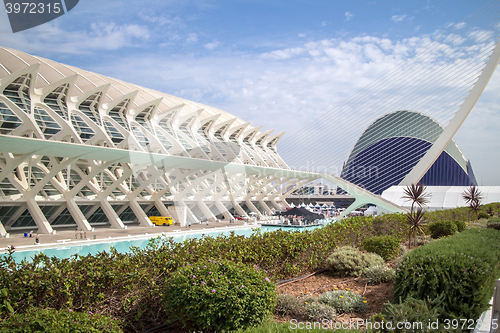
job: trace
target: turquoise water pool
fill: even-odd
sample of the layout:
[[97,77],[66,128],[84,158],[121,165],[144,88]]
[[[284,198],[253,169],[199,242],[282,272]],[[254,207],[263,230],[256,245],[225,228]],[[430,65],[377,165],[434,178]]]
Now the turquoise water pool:
[[[120,253],[125,253],[129,251],[131,246],[142,248],[146,247],[150,239],[158,236],[154,236],[147,238],[136,238],[128,240],[119,240],[107,242],[91,243],[68,246],[63,245],[55,247],[30,250],[23,250],[14,252],[13,256],[17,263],[23,260],[31,260],[33,256],[39,253],[43,253],[50,257],[55,256],[59,258],[68,258],[76,254],[84,255],[91,254],[96,254],[103,251],[109,251],[112,246]],[[255,232],[250,226],[249,228],[232,230],[215,230],[214,231],[204,230],[199,232],[176,234],[170,234],[166,237],[172,237],[175,242],[182,242],[188,239],[199,238],[204,235],[214,237],[221,235],[229,235],[233,230],[235,235],[249,236]],[[268,227],[264,226],[260,228],[261,232],[275,231],[280,229],[294,231],[300,230],[300,231],[313,229],[318,227],[302,228],[290,228]]]

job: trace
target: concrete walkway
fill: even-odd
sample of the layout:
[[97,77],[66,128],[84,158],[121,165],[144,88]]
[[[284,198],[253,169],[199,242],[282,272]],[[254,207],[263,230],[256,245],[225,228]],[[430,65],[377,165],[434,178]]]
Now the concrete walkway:
[[182,233],[200,232],[204,230],[213,231],[220,229],[227,230],[254,227],[259,226],[246,224],[244,221],[237,221],[233,223],[226,221],[221,222],[212,222],[207,225],[206,223],[193,225],[189,228],[174,225],[170,226],[158,226],[152,227],[132,226],[128,225],[126,229],[114,229],[107,227],[95,228],[95,231],[85,233],[87,238],[80,236],[80,231],[75,234],[75,229],[59,229],[55,235],[51,234],[39,234],[39,244],[35,244],[36,238],[36,232],[33,233],[33,237],[24,237],[24,233],[10,233],[9,238],[0,238],[0,253],[5,253],[7,247],[13,246],[18,250],[25,250],[67,245],[86,244],[96,242],[110,242],[126,238],[143,238],[156,237],[165,233],[175,235]]

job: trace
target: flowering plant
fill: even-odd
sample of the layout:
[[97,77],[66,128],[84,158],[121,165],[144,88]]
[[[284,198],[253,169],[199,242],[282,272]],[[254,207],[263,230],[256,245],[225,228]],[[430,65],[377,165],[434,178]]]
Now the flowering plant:
[[226,261],[217,261],[210,260],[180,267],[166,282],[165,300],[168,306],[168,311],[179,318],[183,325],[191,330],[204,330],[225,331],[257,325],[266,318],[271,315],[276,303],[275,285],[267,277],[264,271],[256,266],[248,267],[243,264]]

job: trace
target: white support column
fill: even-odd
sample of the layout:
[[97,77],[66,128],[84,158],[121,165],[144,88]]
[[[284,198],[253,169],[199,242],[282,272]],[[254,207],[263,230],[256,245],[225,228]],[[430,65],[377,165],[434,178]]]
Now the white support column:
[[71,196],[67,195],[66,194],[65,198],[68,210],[73,218],[75,222],[77,225],[78,229],[81,229],[85,231],[91,231],[92,228],[87,220],[79,208],[75,201],[75,198]]
[[267,214],[272,215],[273,213],[271,209],[269,207],[262,199],[259,199],[258,201],[261,206]]
[[279,202],[283,203],[284,207],[287,208],[291,208],[291,207],[286,200],[282,200]]
[[246,200],[245,202],[249,209],[253,212],[257,213],[259,216],[263,214],[255,207],[255,205],[250,201],[252,200]]
[[0,220],[0,235],[1,237],[5,237],[7,238],[9,237],[9,233],[6,230],[2,222]]
[[220,201],[216,200],[214,202],[219,211],[224,215],[225,220],[235,219],[234,218],[234,217],[224,205]]
[[174,206],[169,208],[169,210],[173,216],[175,222],[179,223],[181,227],[182,227],[186,226],[187,218],[187,208],[185,204],[183,203],[176,203]]
[[200,224],[201,222],[198,218],[192,211],[189,207],[189,206],[186,205],[186,217],[189,222],[193,224]]
[[155,205],[156,207],[162,216],[170,216],[172,215],[168,208],[167,208],[161,200],[160,198],[156,198],[154,199]]
[[125,226],[119,216],[115,211],[106,198],[101,198],[100,201],[100,205],[102,210],[105,214],[109,221],[112,227],[112,228],[119,229],[125,229]]
[[142,209],[138,203],[136,197],[133,197],[133,198],[129,196],[130,204],[130,206],[132,210],[136,216],[141,226],[149,227],[153,226],[151,222]]
[[198,200],[197,203],[198,206],[205,216],[210,222],[214,222],[216,221],[216,217],[214,215],[204,202],[202,200]]
[[47,220],[45,216],[36,202],[35,198],[33,197],[28,197],[30,198],[26,198],[26,203],[29,211],[38,228],[38,233],[45,234],[52,234],[55,232],[54,231]]
[[281,207],[280,207],[278,203],[273,199],[275,198],[268,198],[271,200],[269,200],[273,206],[276,210],[280,210],[283,208]]
[[243,217],[248,217],[247,213],[244,210],[235,200],[231,200],[231,202],[233,206],[239,215]]

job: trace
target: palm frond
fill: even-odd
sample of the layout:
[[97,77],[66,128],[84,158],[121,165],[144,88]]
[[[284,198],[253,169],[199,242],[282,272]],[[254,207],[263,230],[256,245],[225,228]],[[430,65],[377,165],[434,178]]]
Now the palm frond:
[[414,184],[407,186],[404,191],[405,195],[402,197],[408,201],[412,201],[412,207],[415,203],[416,204],[421,207],[425,205],[430,202],[430,196],[429,194],[425,192],[427,188],[424,185],[420,184]]
[[483,198],[481,191],[475,186],[471,186],[465,190],[464,191],[462,194],[463,199],[465,200],[467,204],[469,204],[475,201],[480,202]]

